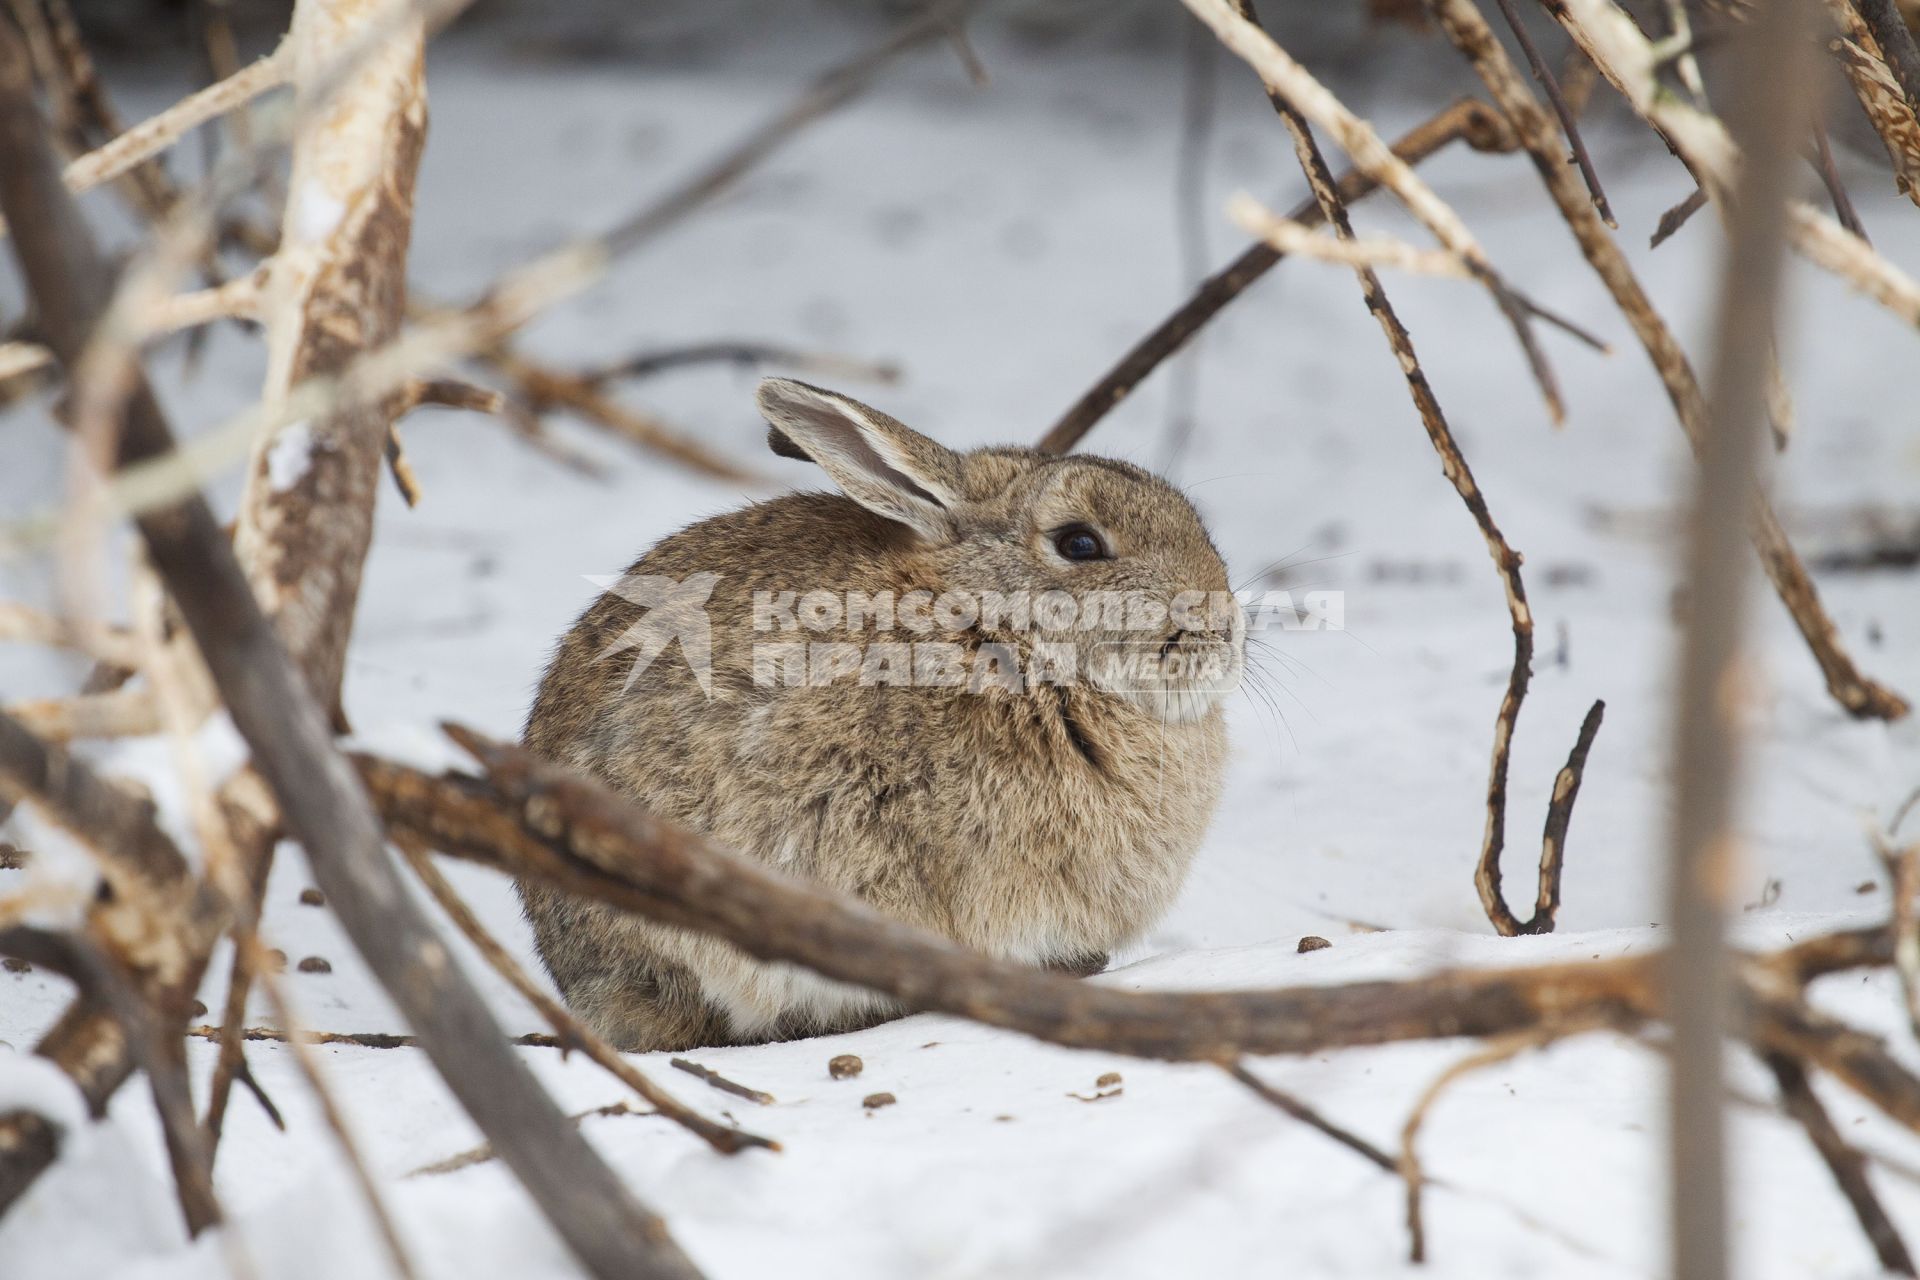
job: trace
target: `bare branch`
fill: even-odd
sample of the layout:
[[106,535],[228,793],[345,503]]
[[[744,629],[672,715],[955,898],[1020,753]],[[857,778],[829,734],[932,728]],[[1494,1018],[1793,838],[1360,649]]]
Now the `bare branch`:
[[1285,98],[1306,118],[1330,133],[1358,167],[1388,188],[1447,249],[1462,258],[1491,295],[1514,331],[1554,423],[1562,422],[1565,416],[1556,381],[1531,332],[1529,315],[1515,300],[1511,289],[1493,268],[1484,251],[1457,214],[1386,145],[1368,123],[1352,112],[1254,23],[1247,20],[1229,0],[1182,0],[1186,7],[1210,27],[1226,46],[1256,70],[1270,92]]
[[[1601,223],[1581,188],[1561,161],[1555,128],[1469,0],[1427,0],[1450,38],[1474,66],[1520,136],[1535,167],[1585,255],[1636,334],[1661,380],[1696,453],[1700,452],[1707,429],[1707,407],[1687,354],[1654,308],[1614,238]],[[1837,701],[1855,717],[1897,719],[1908,711],[1905,699],[1863,675],[1843,648],[1809,575],[1761,493],[1750,497],[1751,536],[1771,581],[1799,628]],[[1567,0],[1543,0],[1563,20]],[[1587,42],[1575,34],[1583,49],[1592,54]]]
[[[1047,453],[1068,453],[1104,417],[1221,310],[1285,256],[1265,243],[1255,243],[1242,252],[1234,261],[1202,283],[1191,298],[1140,340],[1044,434],[1036,447]],[[1512,150],[1519,144],[1498,113],[1481,101],[1469,98],[1457,101],[1398,138],[1391,150],[1404,162],[1414,166],[1461,138],[1478,150],[1498,153]],[[1337,185],[1342,202],[1349,205],[1378,189],[1378,182],[1357,167],[1342,175]],[[1323,224],[1318,201],[1310,195],[1287,216],[1310,227]]]
[[487,930],[419,846],[403,843],[402,849],[424,886],[460,932],[472,942],[489,964],[552,1026],[562,1047],[578,1049],[645,1100],[659,1114],[688,1130],[724,1155],[755,1147],[778,1150],[779,1144],[761,1136],[717,1124],[680,1103],[672,1094],[654,1084],[606,1041],[571,1015],[565,1007],[542,989]]
[[1802,1126],[1861,1225],[1883,1270],[1909,1276],[1916,1275],[1913,1259],[1894,1224],[1872,1189],[1863,1155],[1844,1140],[1814,1091],[1803,1067],[1789,1055],[1770,1053],[1762,1056],[1780,1088],[1782,1108]]
[[1610,229],[1618,227],[1578,128],[1576,112],[1562,92],[1560,86],[1509,0],[1497,0],[1502,15],[1520,47],[1532,73],[1546,95],[1568,143],[1573,161],[1577,164],[1598,214]]
[[1667,917],[1673,940],[1667,973],[1673,1045],[1669,1103],[1672,1160],[1669,1187],[1673,1274],[1709,1280],[1727,1274],[1722,1038],[1730,1022],[1732,979],[1723,929],[1735,847],[1735,791],[1740,773],[1739,692],[1748,645],[1744,638],[1748,568],[1739,527],[1761,481],[1757,471],[1780,279],[1783,273],[1793,151],[1812,123],[1812,55],[1800,4],[1782,3],[1760,9],[1736,46],[1731,116],[1745,154],[1729,215],[1730,245],[1719,294],[1709,426],[1701,445],[1684,571],[1694,595],[1679,658],[1680,695],[1673,722],[1675,780]]
[[[481,997],[454,967],[397,880],[366,797],[331,745],[328,723],[259,606],[217,521],[197,493],[136,521],[154,563],[192,633],[261,772],[272,786],[290,830],[306,846],[317,878],[356,944],[414,1026],[450,1088],[494,1142],[580,1260],[597,1276],[695,1276],[694,1267],[569,1125],[500,1036]],[[18,41],[0,27],[0,208],[14,228],[11,242],[49,344],[69,367],[80,358],[108,301],[107,271],[63,184],[43,132]],[[120,465],[172,452],[172,434],[148,387],[135,375],[115,450]]]

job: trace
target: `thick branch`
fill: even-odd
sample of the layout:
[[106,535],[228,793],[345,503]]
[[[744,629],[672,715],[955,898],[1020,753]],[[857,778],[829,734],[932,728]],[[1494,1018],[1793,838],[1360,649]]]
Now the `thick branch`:
[[[418,1032],[443,1078],[525,1184],[577,1256],[596,1276],[693,1276],[698,1273],[668,1238],[660,1220],[641,1208],[562,1116],[500,1034],[477,991],[463,978],[407,896],[385,852],[381,830],[351,771],[332,748],[327,721],[252,594],[230,547],[205,501],[196,493],[137,518],[153,564],[186,621],[243,737],[278,800],[288,828],[306,847],[321,886],[367,961]],[[14,228],[12,244],[50,346],[71,369],[78,361],[108,300],[108,272],[63,184],[42,127],[17,39],[0,28],[0,208]],[[136,378],[116,445],[120,466],[172,451],[172,434],[145,380]]]

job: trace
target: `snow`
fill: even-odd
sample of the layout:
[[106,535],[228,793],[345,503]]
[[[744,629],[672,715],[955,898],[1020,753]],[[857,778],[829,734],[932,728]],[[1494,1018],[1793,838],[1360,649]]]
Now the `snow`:
[[[1204,510],[1240,586],[1344,593],[1344,629],[1267,630],[1261,687],[1234,705],[1235,754],[1224,803],[1178,906],[1099,982],[1136,989],[1271,986],[1643,952],[1659,945],[1677,541],[1689,459],[1659,386],[1522,160],[1458,153],[1423,167],[1510,279],[1613,342],[1610,358],[1546,334],[1571,416],[1554,432],[1497,313],[1471,284],[1393,276],[1387,282],[1497,519],[1525,561],[1540,643],[1510,779],[1508,892],[1525,900],[1553,778],[1592,699],[1609,703],[1571,829],[1560,932],[1540,939],[1491,938],[1472,888],[1493,719],[1512,653],[1500,582],[1423,435],[1397,370],[1344,268],[1288,262],[1208,328],[1198,353],[1198,424],[1183,455],[1169,459],[1168,378],[1151,380],[1095,432],[1090,447],[1168,470]],[[1267,1106],[1216,1070],[1059,1049],[944,1017],[918,1016],[850,1036],[687,1055],[778,1099],[764,1108],[714,1091],[649,1054],[634,1063],[690,1103],[781,1141],[785,1151],[723,1157],[653,1117],[590,1117],[582,1129],[711,1276],[1374,1276],[1406,1273],[1402,1184]],[[976,90],[946,52],[929,50],[764,165],[733,195],[529,331],[531,350],[577,364],[692,340],[747,337],[900,362],[902,385],[839,387],[956,446],[1032,439],[1183,294],[1172,208],[1181,85],[1177,42],[1037,44],[985,26],[975,35],[994,82]],[[607,574],[680,525],[819,473],[766,455],[746,372],[715,366],[656,379],[626,394],[768,476],[762,488],[704,481],[569,423],[556,430],[610,468],[604,484],[555,466],[473,414],[419,413],[405,427],[425,501],[413,512],[385,493],[346,678],[357,744],[437,767],[458,761],[437,720],[516,733],[548,649]],[[456,300],[571,233],[608,225],[786,103],[808,76],[870,37],[854,25],[756,26],[699,57],[560,65],[513,57],[483,33],[441,41],[428,56],[432,117],[412,253],[421,294]],[[1594,1034],[1469,1075],[1444,1095],[1423,1132],[1431,1277],[1663,1275],[1662,1057],[1629,1038]],[[286,1051],[255,1043],[249,1060],[289,1122],[283,1135],[237,1095],[217,1171],[233,1230],[186,1242],[146,1090],[130,1085],[0,1224],[0,1275],[186,1277],[220,1272],[236,1239],[263,1278],[388,1274],[381,1242]],[[1879,918],[1887,898],[1861,828],[1920,785],[1920,723],[1856,724],[1835,708],[1783,611],[1768,597],[1753,611],[1765,658],[1752,718],[1740,937],[1758,947]],[[1803,265],[1790,281],[1797,322],[1783,339],[1800,425],[1776,476],[1784,522],[1809,555],[1857,543],[1874,512],[1910,520],[1920,505],[1920,442],[1905,381],[1914,335]],[[576,1275],[564,1251],[498,1162],[410,1177],[480,1139],[416,1052],[318,1049],[424,1277]],[[1763,1106],[1733,1108],[1736,1275],[1874,1275],[1872,1254],[1804,1138]],[[1691,185],[1646,132],[1603,112],[1588,137],[1642,278],[1692,350],[1703,353],[1718,233],[1704,216],[1656,253],[1643,235]],[[1260,1061],[1259,1073],[1390,1151],[1425,1086],[1472,1045],[1442,1042]],[[285,978],[307,1025],[350,1032],[404,1029],[327,912],[297,902],[309,871],[291,848],[277,864],[264,921],[271,944],[333,968]],[[1214,264],[1244,243],[1221,212],[1236,189],[1284,209],[1303,192],[1285,134],[1243,70],[1223,62],[1206,198]],[[1823,597],[1862,667],[1911,695],[1920,693],[1920,596],[1909,573],[1821,575]],[[172,356],[156,363],[164,398],[181,428],[221,420],[257,395],[266,358],[257,337],[219,328],[191,380]],[[1879,1157],[1874,1182],[1910,1238],[1920,1231],[1920,1140],[1823,1083],[1840,1130]],[[60,481],[57,434],[39,406],[0,430],[0,504],[37,509]],[[1427,51],[1380,93],[1334,78],[1391,135],[1461,88]],[[1820,1000],[1919,1061],[1888,974],[1829,979]],[[1875,246],[1915,270],[1914,214],[1872,167],[1842,157]],[[24,1051],[64,1006],[66,985],[40,972],[0,975],[0,1039]],[[623,1090],[590,1062],[527,1048],[524,1057],[570,1113],[619,1101]],[[163,743],[101,745],[102,767],[148,781],[172,830],[189,831]],[[454,864],[447,874],[512,949],[532,954],[508,885]],[[39,653],[0,652],[8,697],[70,692],[85,666]],[[541,1024],[458,940],[450,942],[515,1034]],[[49,604],[48,563],[0,560],[0,595]],[[117,82],[131,115],[171,102],[181,86],[151,71]],[[1427,244],[1407,218],[1376,201],[1356,214],[1362,229]],[[0,1098],[40,1088],[31,1062],[0,1049]],[[274,444],[269,477],[284,488],[308,457],[291,431]],[[1764,1102],[1769,1078],[1730,1052],[1739,1092]],[[865,1060],[857,1080],[831,1081],[825,1062],[843,1052]],[[201,1098],[215,1050],[195,1041],[189,1052]],[[1117,1096],[1081,1102],[1106,1071],[1124,1076]],[[219,1006],[224,949],[201,997]]]
[[299,185],[292,197],[296,203],[295,227],[299,238],[304,241],[319,241],[325,239],[338,225],[345,212],[345,205],[337,196],[327,190],[318,180],[311,178]]
[[300,483],[312,465],[315,442],[310,425],[305,419],[287,425],[277,432],[267,451],[266,461],[270,487],[273,492],[287,492]]

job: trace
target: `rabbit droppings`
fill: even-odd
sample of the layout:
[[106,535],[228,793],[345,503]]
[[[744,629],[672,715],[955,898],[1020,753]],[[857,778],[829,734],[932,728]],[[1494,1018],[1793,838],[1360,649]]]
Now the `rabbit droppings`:
[[[819,881],[884,913],[999,957],[1085,974],[1157,920],[1172,903],[1214,810],[1227,758],[1223,700],[1241,676],[1246,622],[1200,516],[1167,482],[1123,461],[1005,447],[955,453],[868,406],[793,380],[767,379],[757,393],[775,452],[817,462],[842,492],[791,494],[697,523],[654,546],[564,636],[540,685],[524,736],[533,752],[587,771],[660,816],[791,875]],[[898,1015],[890,999],[524,880],[519,887],[545,963],[572,1009],[621,1050],[660,1050],[784,1039],[856,1029]]]

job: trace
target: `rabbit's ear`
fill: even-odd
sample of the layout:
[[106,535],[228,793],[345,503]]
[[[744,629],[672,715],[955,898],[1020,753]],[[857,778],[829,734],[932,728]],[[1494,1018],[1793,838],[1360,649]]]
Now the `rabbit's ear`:
[[951,510],[958,501],[961,461],[956,454],[879,411],[845,397],[790,379],[763,379],[757,391],[758,404],[770,424],[769,443],[776,454],[811,460],[822,466],[846,495],[874,513],[907,525],[930,541],[949,541],[954,535]]

